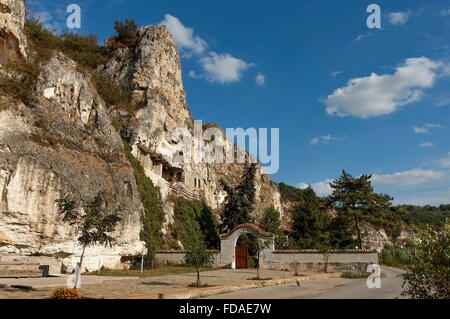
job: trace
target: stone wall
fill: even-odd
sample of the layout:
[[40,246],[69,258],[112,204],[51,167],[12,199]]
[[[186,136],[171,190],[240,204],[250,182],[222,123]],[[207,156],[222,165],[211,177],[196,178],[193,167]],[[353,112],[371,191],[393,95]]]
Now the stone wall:
[[[156,252],[155,260],[159,263],[170,265],[180,265],[184,264],[184,258],[187,251],[185,250],[161,250]],[[222,266],[220,262],[220,251],[218,250],[208,250],[213,254],[214,258],[214,264],[213,262],[214,267],[220,267]]]
[[[305,272],[323,272],[325,264],[324,255],[316,250],[293,250],[291,251],[274,251],[264,256],[261,266],[262,269],[281,270],[295,271],[296,265],[300,273]],[[350,273],[358,275],[366,273],[368,264],[378,263],[378,256],[376,251],[372,250],[335,250],[330,252],[328,260],[328,272],[336,271]],[[164,251],[157,251],[156,256],[157,261],[164,264],[179,265],[184,263],[185,250],[168,250]],[[230,265],[228,256],[223,256],[219,250],[210,250],[214,255],[214,267],[229,267]]]
[[[317,250],[304,250],[276,251],[278,250],[272,252],[268,259],[264,260],[261,268],[277,270],[287,270],[294,271],[296,267],[301,272],[320,272],[324,270],[325,266],[325,258],[324,254]],[[365,273],[369,264],[378,263],[378,253],[374,250],[332,250],[328,257],[328,271],[336,271],[357,274]]]

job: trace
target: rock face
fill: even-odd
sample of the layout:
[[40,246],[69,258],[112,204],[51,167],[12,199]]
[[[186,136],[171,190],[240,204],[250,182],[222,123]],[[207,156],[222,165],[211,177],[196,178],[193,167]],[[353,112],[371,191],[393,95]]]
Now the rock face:
[[25,35],[23,31],[24,30],[25,16],[26,14],[24,0],[0,0],[0,65],[3,65],[7,63],[12,59],[19,57],[19,56],[26,57],[26,51],[27,43]]
[[[186,95],[183,87],[179,54],[173,38],[165,26],[151,26],[138,30],[141,40],[134,50],[122,49],[100,70],[111,79],[131,88],[135,101],[143,106],[137,113],[131,124],[131,144],[134,155],[138,158],[145,169],[146,173],[161,190],[167,215],[167,224],[172,222],[173,206],[168,196],[171,192],[177,192],[191,198],[203,200],[214,209],[218,209],[226,196],[219,183],[221,178],[232,184],[238,184],[244,172],[244,164],[221,163],[179,162],[174,161],[174,154],[181,154],[185,150],[181,138],[173,133],[178,129],[184,129],[191,135],[190,144],[194,145],[200,139],[196,133],[196,127],[186,103]],[[276,186],[267,175],[263,174],[262,169],[258,169],[256,178],[257,192],[255,217],[261,214],[264,209],[272,205],[281,210],[280,194]],[[224,149],[227,151],[235,147],[230,143],[225,141]],[[203,132],[200,126],[197,131]]]
[[[113,268],[127,266],[131,257],[140,255],[144,246],[140,239],[142,206],[132,169],[125,155],[121,138],[110,123],[120,115],[126,116],[130,121],[132,151],[142,164],[146,173],[161,190],[166,214],[166,226],[173,222],[173,203],[171,194],[204,201],[214,209],[218,209],[226,196],[219,184],[221,177],[232,184],[238,184],[244,171],[243,164],[212,164],[177,162],[173,154],[184,151],[182,139],[172,133],[181,127],[191,134],[196,130],[188,108],[182,81],[180,59],[174,40],[165,27],[149,27],[139,29],[141,40],[133,51],[122,49],[105,65],[98,70],[106,76],[131,88],[134,101],[143,107],[134,113],[126,113],[106,104],[96,92],[89,76],[77,70],[76,63],[61,53],[54,53],[50,60],[41,64],[36,86],[32,89],[37,100],[36,105],[26,105],[10,97],[0,95],[0,254],[57,257],[65,268],[72,268],[82,252],[72,228],[63,222],[57,211],[55,200],[67,195],[83,203],[101,193],[108,211],[122,207],[123,219],[115,234],[117,241],[112,248],[90,247],[85,251],[84,268],[92,272],[100,267]],[[0,0],[0,33],[2,56],[5,63],[16,54],[26,56],[26,40],[23,33],[24,11],[23,1]],[[256,178],[257,188],[256,217],[267,207],[273,205],[281,210],[280,195],[276,186],[259,166]],[[234,146],[228,142],[224,148],[234,151]],[[196,138],[191,136],[190,143],[194,144]]]
[[136,187],[132,169],[124,155],[121,139],[112,127],[103,102],[91,88],[90,79],[76,70],[76,63],[61,54],[56,54],[47,63],[42,66],[36,88],[36,94],[39,100],[36,107],[32,108],[4,97],[0,103],[5,105],[0,113],[0,190],[2,190],[0,228],[0,253],[53,256],[61,258],[64,265],[69,268],[80,254],[81,248],[76,242],[76,233],[58,216],[55,200],[67,194],[78,200],[90,200],[100,191],[109,209],[120,207],[124,208],[124,219],[117,231],[118,242],[112,249],[100,247],[91,247],[86,250],[85,269],[94,270],[100,266],[115,267],[119,265],[124,257],[137,255],[143,250],[143,243],[138,239],[141,226],[140,217],[142,207]]

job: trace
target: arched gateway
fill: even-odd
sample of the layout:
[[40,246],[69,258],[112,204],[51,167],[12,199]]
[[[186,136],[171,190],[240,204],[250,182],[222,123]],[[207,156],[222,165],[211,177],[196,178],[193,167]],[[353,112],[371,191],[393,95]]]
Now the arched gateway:
[[252,234],[260,241],[264,241],[266,245],[262,245],[262,246],[268,247],[261,252],[260,263],[262,263],[271,255],[274,248],[274,243],[275,235],[269,232],[264,231],[254,224],[249,223],[245,224],[242,224],[234,228],[231,232],[224,234],[220,235],[221,245],[221,260],[223,264],[230,265],[234,270],[236,267],[236,260],[240,252],[238,250],[236,253],[236,245],[239,238],[241,234],[246,233]]

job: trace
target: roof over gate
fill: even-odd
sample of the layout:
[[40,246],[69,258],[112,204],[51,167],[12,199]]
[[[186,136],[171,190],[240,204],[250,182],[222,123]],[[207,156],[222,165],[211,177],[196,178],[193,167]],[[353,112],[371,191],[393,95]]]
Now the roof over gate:
[[259,236],[267,238],[274,238],[275,236],[275,234],[268,232],[264,231],[256,225],[252,223],[246,223],[237,226],[230,232],[220,235],[220,238],[226,238],[230,236],[236,231],[240,229],[250,229],[257,233]]

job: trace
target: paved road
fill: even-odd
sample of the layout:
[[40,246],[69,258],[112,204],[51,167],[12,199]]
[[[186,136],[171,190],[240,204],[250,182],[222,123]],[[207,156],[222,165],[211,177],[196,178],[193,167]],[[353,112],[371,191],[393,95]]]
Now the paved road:
[[401,278],[398,275],[404,272],[398,269],[387,267],[382,267],[382,271],[388,276],[381,278],[381,288],[368,289],[366,285],[366,280],[359,280],[341,287],[339,287],[330,291],[309,297],[311,299],[391,299],[400,298],[402,282]]
[[205,299],[298,299],[392,299],[400,297],[401,287],[401,279],[396,276],[403,271],[388,267],[382,267],[382,271],[388,276],[381,278],[381,288],[375,288],[371,289],[367,288],[365,279],[346,279],[342,278],[324,279],[302,282],[300,287],[295,284],[291,284],[262,288],[244,290],[231,293],[212,296]]

